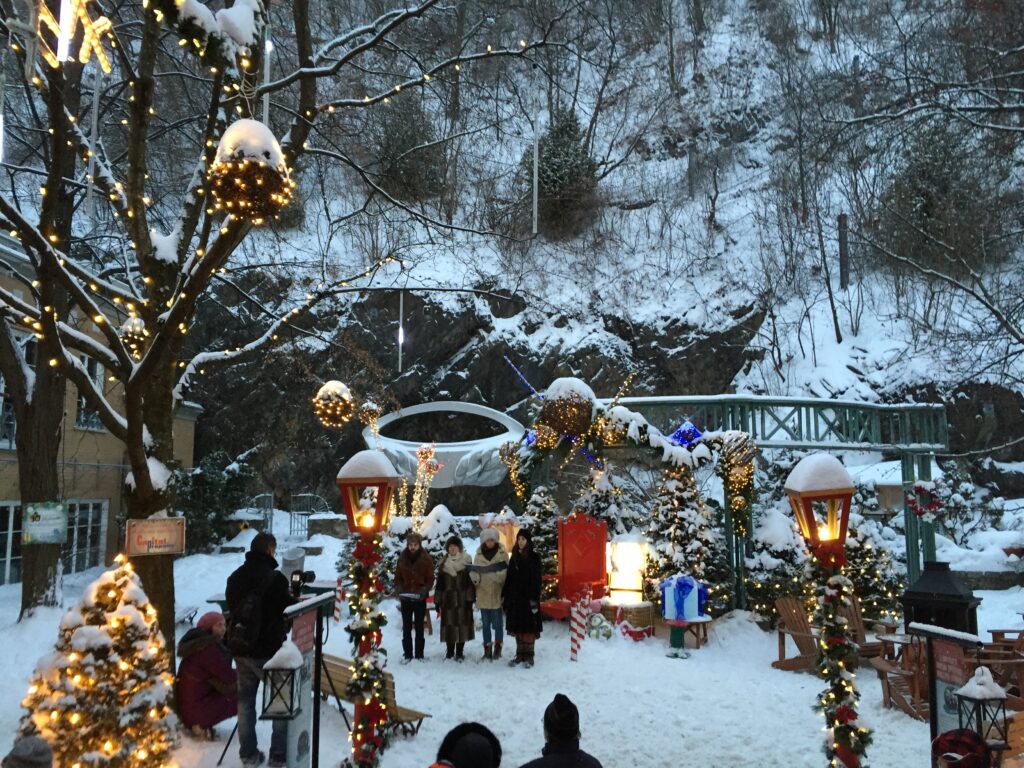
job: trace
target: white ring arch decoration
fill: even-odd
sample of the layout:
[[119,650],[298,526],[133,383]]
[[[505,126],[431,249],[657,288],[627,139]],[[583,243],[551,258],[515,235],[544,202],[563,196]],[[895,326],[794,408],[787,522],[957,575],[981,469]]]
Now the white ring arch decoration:
[[[507,429],[503,434],[474,440],[458,442],[436,443],[435,460],[445,466],[434,476],[432,487],[445,488],[464,485],[491,486],[498,485],[507,475],[507,468],[497,453],[504,442],[520,442],[527,428],[507,414],[485,406],[459,401],[438,401],[413,406],[384,415],[378,422],[378,430],[397,420],[424,413],[447,412],[469,414],[486,418],[499,423]],[[418,463],[415,451],[425,442],[401,440],[380,435],[375,438],[370,427],[365,427],[362,434],[365,443],[371,448],[380,447],[400,472],[411,479],[415,477]]]

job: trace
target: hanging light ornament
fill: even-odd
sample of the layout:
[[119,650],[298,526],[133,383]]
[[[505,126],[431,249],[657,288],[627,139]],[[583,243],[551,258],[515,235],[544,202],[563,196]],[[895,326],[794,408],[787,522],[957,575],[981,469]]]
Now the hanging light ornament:
[[538,447],[545,449],[553,448],[564,435],[571,439],[581,437],[589,432],[592,421],[595,396],[590,387],[580,380],[572,377],[555,379],[545,392],[543,405],[535,425]]
[[340,428],[346,424],[355,411],[355,403],[351,391],[343,382],[332,380],[325,383],[318,391],[313,400],[314,412],[324,426],[331,428]]
[[372,435],[376,438],[379,433],[378,421],[382,413],[381,407],[371,400],[366,400],[358,407],[358,418],[363,425],[370,427]]
[[149,335],[142,318],[132,315],[124,321],[119,330],[119,336],[132,358],[136,360],[140,360],[146,346]]
[[221,138],[216,156],[208,175],[214,206],[209,212],[216,210],[250,220],[255,225],[262,225],[268,217],[278,218],[280,212],[291,200],[296,183],[292,180],[279,143],[266,125],[254,119],[240,119],[231,124]]

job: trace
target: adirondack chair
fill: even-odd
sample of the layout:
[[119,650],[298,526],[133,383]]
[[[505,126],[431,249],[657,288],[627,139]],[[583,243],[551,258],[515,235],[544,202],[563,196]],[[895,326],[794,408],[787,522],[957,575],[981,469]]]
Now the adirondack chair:
[[[994,639],[992,643],[985,644],[976,655],[968,659],[971,673],[978,666],[985,666],[989,668],[995,681],[1007,690],[1006,708],[1018,711],[1024,710],[1024,630],[989,630]],[[1006,636],[1009,634],[1017,634],[1016,638]]]
[[[811,627],[805,607],[800,599],[793,597],[781,597],[776,599],[775,606],[780,618],[777,628],[779,659],[772,663],[772,667],[783,670],[796,671],[810,670],[816,665],[818,656],[818,642],[816,634]],[[786,637],[792,638],[799,654],[791,658],[786,655]]]
[[[862,662],[881,655],[883,651],[883,644],[878,641],[867,642],[867,631],[859,600],[855,594],[851,596],[851,605],[840,610],[840,615],[845,616],[848,622],[848,631],[851,639],[859,645],[859,656]],[[887,632],[893,632],[898,627],[895,622],[879,620],[871,623],[881,626]]]
[[911,717],[920,720],[928,721],[930,706],[928,687],[928,670],[927,647],[921,639],[908,636],[903,636],[897,649],[895,640],[884,654],[869,659],[869,664],[876,670],[881,686],[883,708],[896,707]]

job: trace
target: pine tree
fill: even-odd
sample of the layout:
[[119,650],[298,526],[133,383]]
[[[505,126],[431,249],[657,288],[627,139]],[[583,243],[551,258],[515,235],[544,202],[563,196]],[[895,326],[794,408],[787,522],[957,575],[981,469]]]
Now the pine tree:
[[439,503],[421,520],[418,531],[423,537],[422,546],[424,550],[430,554],[434,561],[435,565],[447,554],[446,543],[453,536],[460,536],[455,517],[445,505]]
[[542,562],[542,576],[549,577],[542,581],[542,598],[551,599],[557,596],[557,575],[558,571],[557,552],[557,522],[560,516],[554,499],[545,486],[537,486],[528,501],[520,521],[521,527],[530,531],[533,547]]
[[628,532],[646,517],[630,505],[619,480],[613,475],[609,464],[603,469],[591,468],[589,482],[585,485],[573,505],[573,513],[586,514],[607,522],[609,537]]
[[79,604],[63,616],[55,651],[38,661],[30,689],[22,704],[28,711],[18,728],[21,733],[39,732],[53,747],[56,765],[96,768],[161,767],[169,764],[176,720],[169,706],[173,683],[170,659],[157,624],[157,616],[130,565],[119,554],[116,569],[104,573],[87,588]]
[[847,563],[843,572],[851,581],[865,617],[871,619],[884,619],[896,621],[901,613],[899,599],[905,587],[901,573],[906,569],[895,562],[887,542],[895,537],[896,533],[876,521],[866,519],[857,514],[851,513],[846,544]]
[[650,595],[656,599],[660,593],[659,585],[662,580],[678,573],[686,573],[706,585],[709,592],[707,610],[712,613],[722,612],[728,604],[729,572],[722,533],[713,527],[711,512],[700,493],[692,473],[687,467],[673,467],[665,470],[656,498],[646,533],[652,547],[652,555],[648,564],[647,581]]

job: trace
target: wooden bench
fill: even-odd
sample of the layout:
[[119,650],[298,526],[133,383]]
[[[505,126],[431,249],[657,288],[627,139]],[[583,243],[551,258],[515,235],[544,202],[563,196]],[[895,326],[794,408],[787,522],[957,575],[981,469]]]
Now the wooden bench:
[[[329,696],[334,698],[350,732],[351,722],[342,704],[343,700],[355,703],[346,690],[352,675],[352,661],[324,653],[322,660],[323,664],[321,675],[320,693],[323,699]],[[423,720],[432,715],[400,706],[396,702],[394,677],[391,673],[384,671],[385,687],[385,704],[389,719],[387,727],[407,735],[415,735],[419,730]]]

